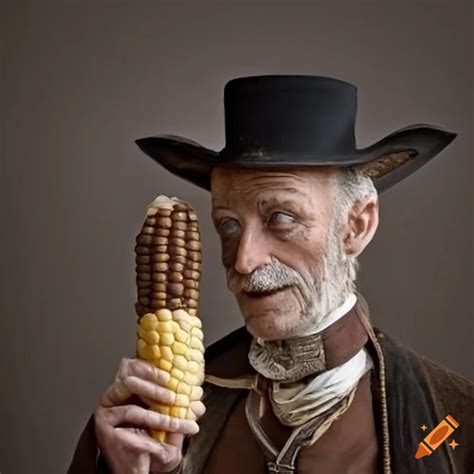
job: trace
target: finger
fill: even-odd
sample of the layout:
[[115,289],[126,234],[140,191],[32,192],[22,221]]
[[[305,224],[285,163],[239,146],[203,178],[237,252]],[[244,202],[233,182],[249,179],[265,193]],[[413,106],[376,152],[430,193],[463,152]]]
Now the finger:
[[193,435],[199,431],[199,427],[195,421],[171,417],[167,415],[163,415],[147,409],[134,405],[127,405],[114,407],[107,409],[104,414],[107,418],[108,424],[117,427],[121,425],[125,425],[144,428],[164,431],[172,433],[177,432],[177,433]]
[[176,398],[176,393],[166,388],[149,381],[141,379],[135,376],[128,376],[121,381],[130,392],[139,396],[151,399],[153,403],[159,402],[168,405],[174,405]]
[[[197,402],[191,402],[190,407],[190,412],[188,416],[188,419],[196,421],[197,420],[205,414],[206,410],[206,409],[205,405],[201,402],[195,401]],[[141,397],[141,398],[145,404],[149,407],[153,407],[153,406],[156,402],[153,400],[146,397]]]
[[122,405],[126,403],[130,398],[132,396],[132,392],[121,382],[115,382],[104,391],[99,402],[103,407],[110,407],[118,405]]
[[121,361],[116,381],[122,380],[129,376],[135,376],[141,379],[147,380],[161,386],[166,386],[171,377],[169,373],[158,368],[146,361],[139,359],[129,359],[125,358]]
[[152,399],[143,396],[141,397],[140,397],[143,402],[149,407],[157,403]]
[[137,433],[127,428],[115,428],[115,442],[119,445],[123,446],[123,448],[137,453],[153,454],[155,459],[159,459],[162,463],[166,463],[170,461],[170,455],[173,451],[164,444],[154,441],[149,435],[145,435],[139,432]]
[[180,433],[167,433],[166,436],[166,444],[173,446],[181,450],[183,441],[184,439],[184,435]]
[[206,407],[205,406],[202,402],[198,401],[195,401],[190,404],[190,408],[192,412],[195,416],[197,418],[201,418],[199,417],[203,416],[206,411]]
[[112,449],[115,451],[116,461],[121,462],[132,454],[135,457],[134,468],[134,474],[148,474],[150,471],[150,459],[149,450],[155,448],[145,441],[149,437],[147,432],[145,436],[131,433],[127,434],[125,429],[117,429],[107,424],[101,423],[100,425],[96,424],[96,431],[98,428],[102,441],[101,447],[105,450]]
[[[162,444],[163,448],[167,451],[167,455],[168,461],[163,461],[163,456],[156,455],[155,453],[150,453],[150,464],[151,466],[150,473],[157,472],[167,472],[177,467],[180,463],[182,459],[182,442],[184,438],[183,435],[175,434],[169,434],[168,432],[166,439],[166,443]],[[173,443],[169,443],[169,438],[173,438]]]
[[203,388],[200,386],[194,386],[192,390],[192,400],[201,400],[203,396]]
[[[170,374],[153,366],[148,362],[137,359],[122,358],[114,384],[107,388],[100,399],[99,404],[105,407],[109,407],[126,404],[136,392],[134,391],[137,386],[137,380],[132,380],[129,385],[126,380],[130,376],[150,381],[160,386],[164,386],[169,382]],[[162,392],[159,393],[149,385],[145,389],[145,395],[153,399],[157,395],[156,400],[160,401],[169,400],[168,396]],[[174,397],[171,401],[165,403],[173,403]]]
[[182,459],[182,448],[184,437],[183,435],[176,433],[167,433],[166,438],[166,443],[162,446],[167,450],[169,458],[169,462],[163,464],[160,457],[156,456],[155,454],[151,454],[150,457],[151,468],[150,472],[167,472],[173,469],[178,466]]

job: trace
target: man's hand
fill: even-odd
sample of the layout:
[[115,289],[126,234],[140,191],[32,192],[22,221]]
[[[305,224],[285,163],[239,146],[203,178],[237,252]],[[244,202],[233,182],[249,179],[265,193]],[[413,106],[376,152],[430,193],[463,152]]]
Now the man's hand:
[[[168,373],[154,367],[146,361],[125,358],[121,361],[115,381],[102,395],[94,413],[96,436],[98,444],[114,474],[145,474],[170,471],[180,463],[182,458],[182,446],[185,435],[194,435],[200,430],[196,421],[179,419],[154,412],[137,404],[137,397],[147,405],[158,404],[173,405],[175,394],[164,386],[170,377]],[[166,443],[158,443],[147,433],[148,428],[167,432]],[[204,404],[197,400],[190,405],[196,419],[203,415],[205,411]]]

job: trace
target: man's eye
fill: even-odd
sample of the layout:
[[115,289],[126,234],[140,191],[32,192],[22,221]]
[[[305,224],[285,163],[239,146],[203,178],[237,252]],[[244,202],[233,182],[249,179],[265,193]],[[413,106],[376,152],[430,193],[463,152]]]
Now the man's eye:
[[235,234],[239,232],[240,228],[240,226],[237,220],[235,219],[224,219],[219,225],[219,229],[218,227],[219,232],[223,235],[230,236]]
[[273,226],[277,226],[279,225],[283,226],[289,224],[291,224],[295,222],[295,218],[289,214],[281,212],[274,212],[270,217],[268,221],[269,224]]

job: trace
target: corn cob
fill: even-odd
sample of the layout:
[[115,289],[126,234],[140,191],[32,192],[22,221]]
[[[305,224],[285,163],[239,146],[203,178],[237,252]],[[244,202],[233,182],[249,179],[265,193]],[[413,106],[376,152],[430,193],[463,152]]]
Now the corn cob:
[[[139,234],[136,239],[137,302],[135,307],[138,318],[137,356],[151,363],[169,374],[167,386],[175,395],[175,400],[172,406],[162,405],[152,405],[151,409],[160,413],[179,418],[195,419],[190,407],[192,401],[199,400],[202,392],[201,388],[204,378],[204,352],[202,326],[198,315],[198,305],[201,268],[201,250],[199,226],[196,215],[188,204],[175,198],[159,196],[148,206],[145,221]],[[165,443],[166,433],[158,431],[151,431],[152,438]]]

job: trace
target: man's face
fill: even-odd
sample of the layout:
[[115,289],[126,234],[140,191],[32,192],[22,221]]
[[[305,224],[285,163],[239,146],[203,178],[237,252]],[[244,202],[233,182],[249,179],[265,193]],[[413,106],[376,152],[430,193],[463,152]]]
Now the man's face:
[[213,172],[211,188],[212,196],[212,218],[222,243],[222,260],[226,270],[228,286],[235,295],[247,328],[254,336],[269,340],[286,338],[300,334],[323,312],[329,310],[327,293],[339,288],[332,281],[340,279],[337,273],[339,252],[333,252],[328,262],[328,243],[333,223],[335,178],[337,171],[333,168],[323,168],[313,169],[303,168],[275,171],[217,167]]

